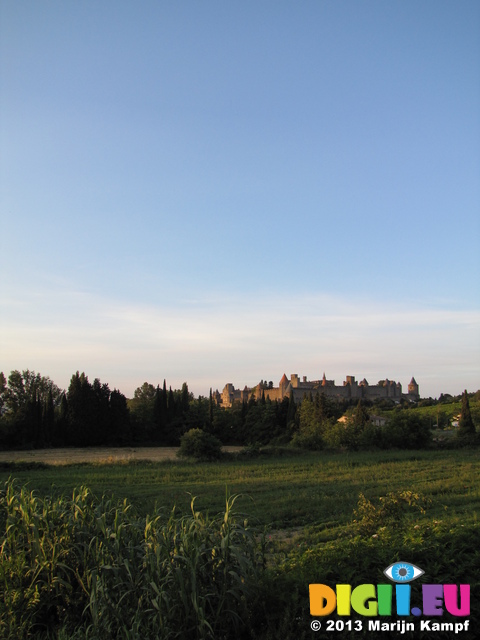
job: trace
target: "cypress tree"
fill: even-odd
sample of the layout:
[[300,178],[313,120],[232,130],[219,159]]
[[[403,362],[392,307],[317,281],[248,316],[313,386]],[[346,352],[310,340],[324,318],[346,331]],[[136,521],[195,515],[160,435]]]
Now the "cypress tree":
[[153,414],[155,422],[158,423],[160,422],[161,409],[162,399],[162,394],[159,386],[158,384],[155,390]]
[[131,438],[130,417],[126,398],[121,392],[114,389],[110,395],[110,410],[112,427],[112,431],[109,436],[112,443],[119,444],[125,444]]
[[470,439],[474,437],[476,432],[475,426],[472,418],[469,403],[468,395],[466,389],[462,396],[462,404],[461,415],[459,420],[458,429],[458,437]]
[[242,428],[245,423],[246,416],[248,412],[248,408],[249,404],[246,403],[248,402],[242,401],[241,412],[240,411],[241,427],[242,425]]
[[353,424],[358,428],[363,428],[369,421],[369,415],[367,410],[362,401],[360,399],[353,415]]
[[174,394],[172,390],[171,386],[169,387],[168,400],[168,414],[169,422],[173,421],[174,418],[176,414],[176,406]]
[[182,386],[181,393],[180,405],[181,409],[181,413],[184,414],[188,412],[190,400],[190,397],[187,383],[185,381]]
[[65,392],[61,396],[60,406],[58,410],[57,417],[54,423],[54,429],[52,439],[52,444],[55,446],[63,446],[67,443],[68,433],[68,404]]
[[168,411],[168,395],[166,385],[166,381],[164,378],[162,393],[162,403],[163,421],[165,425],[167,423]]
[[166,383],[164,379],[163,387],[161,390],[158,385],[157,387],[154,400],[154,416],[155,430],[154,439],[162,444],[169,444],[169,436],[167,431],[168,419],[168,397],[166,389]]
[[289,401],[287,415],[287,427],[290,423],[295,421],[296,413],[297,410],[295,401],[294,396],[293,390],[292,390],[289,396]]
[[35,426],[37,435],[36,438],[36,448],[43,448],[45,444],[43,428],[43,423],[42,419],[43,415],[43,410],[42,403],[38,395],[35,402]]
[[96,400],[92,386],[84,372],[80,375],[78,371],[72,376],[67,394],[68,410],[68,421],[67,444],[78,446],[90,446],[97,443],[98,433],[98,426],[96,422]]
[[213,410],[214,412],[213,405],[213,399],[212,388],[210,388],[209,399],[209,426],[211,430],[213,426],[213,416],[214,418]]
[[42,404],[39,398],[35,387],[33,387],[30,399],[27,404],[25,420],[25,441],[37,448],[41,448],[43,445],[42,420]]
[[45,442],[51,444],[54,433],[54,408],[53,395],[51,389],[49,389],[47,399],[43,407],[43,417],[42,415],[43,430],[45,438]]

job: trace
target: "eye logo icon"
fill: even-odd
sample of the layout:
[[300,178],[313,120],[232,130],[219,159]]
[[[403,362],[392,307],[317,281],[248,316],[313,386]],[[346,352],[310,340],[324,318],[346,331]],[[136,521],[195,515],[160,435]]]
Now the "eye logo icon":
[[384,570],[384,574],[392,581],[398,583],[407,583],[412,581],[424,574],[424,571],[410,563],[400,561],[392,564]]

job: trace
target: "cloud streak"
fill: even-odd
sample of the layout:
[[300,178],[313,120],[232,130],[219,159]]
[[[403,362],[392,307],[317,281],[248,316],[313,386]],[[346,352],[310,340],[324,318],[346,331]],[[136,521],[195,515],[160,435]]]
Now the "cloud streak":
[[325,372],[339,384],[348,373],[373,382],[385,377],[397,380],[405,386],[414,374],[425,397],[443,392],[459,393],[464,387],[475,391],[480,385],[480,311],[451,308],[446,305],[435,308],[383,302],[373,299],[354,299],[323,295],[248,295],[229,297],[219,295],[162,305],[135,304],[57,288],[17,298],[13,292],[2,306],[2,366],[4,370],[31,368],[49,376],[62,386],[67,386],[71,374],[77,369],[121,389],[128,396],[144,381],[162,384],[164,377],[174,388],[186,380],[194,393],[207,395],[209,387],[222,388],[225,382],[233,382],[236,387],[256,384],[262,377],[277,382],[283,374],[297,373],[316,379]]

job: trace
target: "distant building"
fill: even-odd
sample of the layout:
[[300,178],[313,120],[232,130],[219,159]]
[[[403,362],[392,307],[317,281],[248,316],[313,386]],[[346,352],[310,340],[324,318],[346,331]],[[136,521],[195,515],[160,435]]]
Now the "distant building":
[[408,393],[403,395],[401,383],[386,379],[375,385],[369,385],[365,377],[361,382],[357,382],[354,376],[347,376],[342,386],[336,385],[334,380],[327,380],[325,374],[321,380],[308,381],[305,375],[301,381],[297,374],[292,374],[289,381],[284,373],[277,387],[261,382],[254,387],[246,387],[237,390],[230,382],[226,384],[221,393],[217,390],[213,395],[214,399],[219,406],[230,407],[236,402],[247,402],[252,397],[258,400],[262,398],[281,401],[286,397],[292,396],[296,402],[301,402],[305,394],[323,393],[329,397],[347,400],[364,398],[369,400],[388,399],[398,402],[403,398],[415,402],[419,400],[419,388],[413,376],[408,386]]

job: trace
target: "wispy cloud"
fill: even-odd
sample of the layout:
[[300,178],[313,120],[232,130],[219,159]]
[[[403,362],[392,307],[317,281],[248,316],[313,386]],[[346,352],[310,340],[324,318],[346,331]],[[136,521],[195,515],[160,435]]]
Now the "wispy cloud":
[[459,393],[463,388],[480,388],[480,311],[439,306],[435,308],[414,304],[408,305],[322,295],[261,296],[257,294],[231,297],[214,296],[162,305],[134,304],[56,288],[19,297],[12,292],[1,306],[1,365],[4,370],[31,368],[50,376],[60,385],[67,386],[71,374],[78,369],[118,388],[128,395],[145,380],[161,384],[164,377],[174,388],[186,380],[194,394],[207,394],[210,386],[221,388],[225,382],[233,382],[235,386],[252,385],[264,378],[277,382],[283,374],[295,372],[315,379],[325,373],[340,384],[348,373],[374,382],[385,377],[398,380],[405,386],[414,374],[424,395],[437,395],[441,392]]

